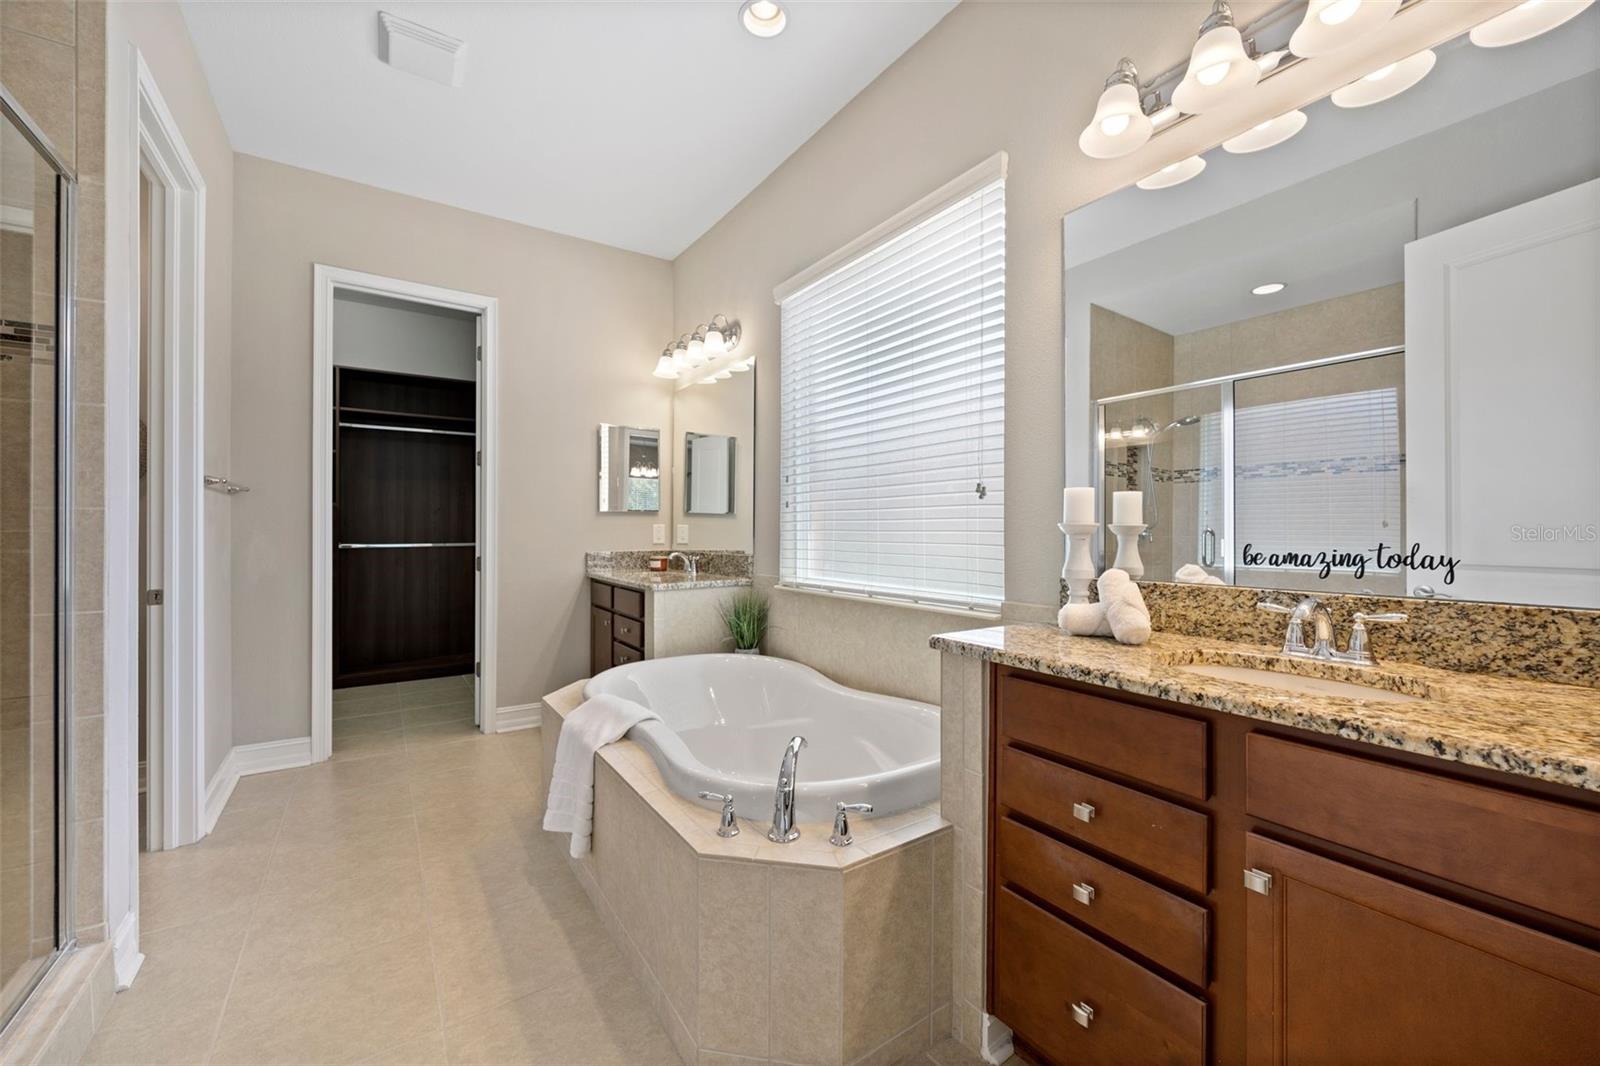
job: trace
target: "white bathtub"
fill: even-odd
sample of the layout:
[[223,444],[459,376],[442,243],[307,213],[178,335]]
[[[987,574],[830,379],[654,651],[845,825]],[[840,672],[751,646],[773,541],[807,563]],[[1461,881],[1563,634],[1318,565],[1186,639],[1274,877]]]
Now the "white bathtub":
[[733,794],[740,817],[767,821],[772,815],[775,784],[784,747],[793,735],[805,736],[809,745],[798,757],[797,821],[831,821],[837,801],[872,803],[875,815],[886,815],[931,802],[939,796],[940,708],[928,704],[863,692],[839,685],[803,664],[765,656],[709,654],[647,660],[606,670],[585,684],[585,697],[607,692],[649,706],[661,719],[636,724],[628,736],[649,750],[674,793],[695,800],[700,790]]

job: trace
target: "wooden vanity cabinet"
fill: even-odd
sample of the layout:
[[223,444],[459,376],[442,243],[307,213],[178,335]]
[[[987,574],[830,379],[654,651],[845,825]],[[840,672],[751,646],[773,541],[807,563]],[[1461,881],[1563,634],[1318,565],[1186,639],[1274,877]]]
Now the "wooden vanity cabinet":
[[987,1009],[1013,1029],[1019,1056],[1036,1063],[1502,1064],[1595,1061],[1600,1035],[1600,795],[1003,667],[991,667],[988,834]]
[[591,606],[591,677],[612,667],[645,659],[646,597],[642,591],[590,578]]

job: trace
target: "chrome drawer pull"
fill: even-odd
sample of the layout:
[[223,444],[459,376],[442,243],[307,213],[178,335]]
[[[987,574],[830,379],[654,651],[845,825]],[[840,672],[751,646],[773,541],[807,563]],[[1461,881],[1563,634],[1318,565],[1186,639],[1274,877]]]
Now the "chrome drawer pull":
[[1071,1005],[1071,1011],[1073,1019],[1079,1026],[1087,1029],[1092,1021],[1095,1013],[1093,1008],[1085,1002],[1079,1001]]
[[1087,823],[1095,817],[1096,809],[1093,805],[1085,802],[1078,802],[1073,805],[1072,812],[1075,819]]
[[1256,868],[1249,868],[1244,871],[1243,883],[1247,890],[1263,895],[1269,895],[1273,879],[1271,874]]
[[1092,904],[1096,894],[1095,888],[1086,882],[1073,883],[1072,894],[1075,901],[1084,905]]

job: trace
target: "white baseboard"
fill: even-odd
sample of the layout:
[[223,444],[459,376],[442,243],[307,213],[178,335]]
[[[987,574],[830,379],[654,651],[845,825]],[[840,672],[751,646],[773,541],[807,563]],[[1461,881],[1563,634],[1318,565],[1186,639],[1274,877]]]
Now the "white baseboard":
[[1007,1061],[1014,1054],[1012,1030],[995,1016],[985,1013],[982,1015],[981,1046],[981,1057],[991,1066],[999,1066]]
[[541,701],[528,704],[516,705],[498,708],[495,717],[495,732],[500,733],[536,728],[541,724],[543,707]]
[[306,766],[311,763],[311,738],[308,736],[232,747],[208,785],[203,816],[203,835],[211,832],[240,778],[247,775]]
[[120,923],[112,941],[115,990],[122,991],[130,987],[145,958],[138,950],[138,913],[131,910]]

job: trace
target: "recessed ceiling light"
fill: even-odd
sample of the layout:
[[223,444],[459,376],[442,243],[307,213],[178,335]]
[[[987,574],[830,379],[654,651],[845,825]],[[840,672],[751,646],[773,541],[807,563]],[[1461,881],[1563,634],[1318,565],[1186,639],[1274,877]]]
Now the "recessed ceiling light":
[[1595,0],[1527,0],[1522,4],[1475,27],[1468,34],[1472,43],[1481,47],[1501,47],[1519,43],[1558,27],[1581,13],[1592,4]]
[[1136,183],[1137,187],[1143,190],[1152,191],[1171,187],[1192,179],[1205,169],[1206,162],[1201,156],[1192,156],[1166,166]]
[[1252,288],[1251,293],[1258,296],[1263,296],[1275,294],[1284,290],[1287,286],[1282,282],[1271,282],[1262,284]]
[[740,21],[746,30],[757,37],[770,38],[779,35],[786,27],[787,16],[782,6],[774,0],[747,0],[740,8]]
[[1394,97],[1420,82],[1434,67],[1437,55],[1430,50],[1424,50],[1405,59],[1378,69],[1352,83],[1334,91],[1331,95],[1332,103],[1341,108],[1357,108],[1372,105]]
[[1258,124],[1244,133],[1224,141],[1222,145],[1225,151],[1234,154],[1246,154],[1263,150],[1284,142],[1300,132],[1306,125],[1307,117],[1304,112],[1295,110]]

